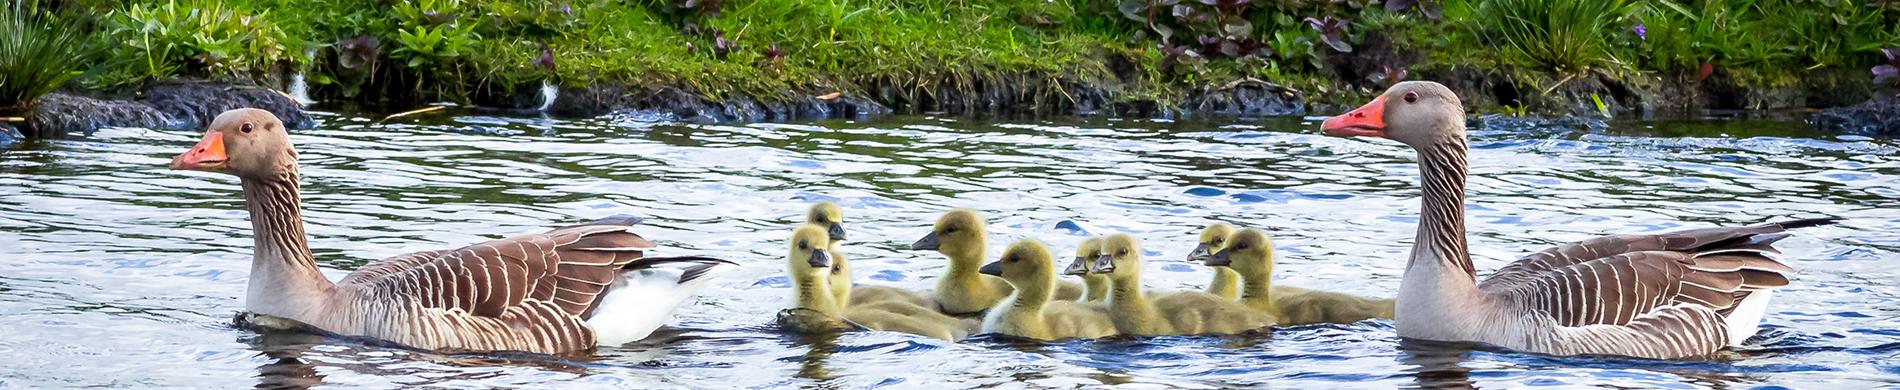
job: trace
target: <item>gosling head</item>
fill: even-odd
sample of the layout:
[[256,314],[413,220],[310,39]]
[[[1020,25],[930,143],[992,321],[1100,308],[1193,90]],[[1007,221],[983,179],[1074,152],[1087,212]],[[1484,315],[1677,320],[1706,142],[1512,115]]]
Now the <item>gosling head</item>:
[[1053,257],[1045,246],[1038,242],[1031,240],[1023,240],[1011,244],[1004,252],[999,260],[984,266],[980,271],[985,274],[1002,277],[1013,285],[1022,286],[1039,278],[1047,279],[1053,277]]
[[965,257],[980,256],[984,246],[985,228],[983,220],[973,211],[965,209],[957,209],[949,212],[940,217],[934,226],[932,231],[911,245],[911,250],[935,250],[948,256],[961,256]]
[[790,240],[790,252],[788,258],[788,268],[796,275],[810,275],[827,273],[832,264],[832,260],[828,251],[829,242],[827,230],[819,225],[811,224],[805,224],[795,230]]
[[845,230],[842,221],[842,209],[832,202],[820,202],[811,206],[806,218],[806,223],[827,227],[830,241],[842,241],[846,239]]
[[274,114],[260,109],[247,108],[227,111],[218,115],[208,127],[202,139],[187,152],[175,157],[170,167],[175,170],[193,170],[221,172],[245,178],[267,179],[284,177],[297,171],[296,163],[297,155],[293,148],[284,125]]
[[1093,261],[1100,256],[1100,249],[1102,241],[1102,237],[1090,237],[1082,242],[1077,249],[1075,257],[1065,270],[1064,274],[1077,276],[1084,275],[1091,273],[1092,265]]
[[1097,258],[1093,272],[1109,274],[1113,278],[1118,279],[1138,275],[1141,265],[1139,242],[1134,236],[1124,233],[1120,233],[1104,238],[1100,248],[1100,254]]
[[1225,223],[1216,223],[1206,227],[1199,236],[1198,245],[1191,251],[1186,260],[1192,262],[1204,262],[1208,256],[1223,249],[1227,244],[1228,239],[1236,230],[1233,226]]
[[1226,266],[1244,274],[1255,274],[1260,273],[1271,274],[1273,266],[1273,245],[1269,236],[1264,232],[1258,229],[1248,228],[1234,234],[1226,248],[1210,256],[1204,261],[1207,266]]

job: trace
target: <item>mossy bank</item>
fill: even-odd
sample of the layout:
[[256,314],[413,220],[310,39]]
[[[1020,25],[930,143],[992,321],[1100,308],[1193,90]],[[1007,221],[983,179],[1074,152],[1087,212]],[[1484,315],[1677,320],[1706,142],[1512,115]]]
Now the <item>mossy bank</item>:
[[[1890,92],[1892,80],[1876,80],[1890,60],[1880,49],[1900,47],[1900,4],[1818,0],[1704,1],[1491,0],[1487,1],[1079,0],[418,0],[176,0],[164,1],[44,0],[13,3],[7,10],[14,39],[42,54],[0,64],[0,116],[56,119],[56,110],[110,105],[73,104],[78,97],[139,100],[152,88],[193,80],[287,92],[301,80],[308,97],[325,105],[356,105],[396,112],[436,101],[587,117],[622,110],[651,110],[690,120],[764,120],[918,112],[965,114],[1290,115],[1333,113],[1401,79],[1431,79],[1451,85],[1476,112],[1629,116],[1708,109],[1791,109],[1847,106]],[[162,117],[82,121],[28,120],[42,134],[143,119],[180,127],[191,122],[161,108]],[[254,95],[231,104],[295,104],[266,95]],[[59,69],[51,75],[15,75],[34,67]]]

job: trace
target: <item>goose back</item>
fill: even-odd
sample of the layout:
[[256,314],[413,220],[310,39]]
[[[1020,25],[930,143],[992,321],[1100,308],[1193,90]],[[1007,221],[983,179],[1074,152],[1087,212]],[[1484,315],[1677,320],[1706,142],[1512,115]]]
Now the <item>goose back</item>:
[[409,253],[371,264],[343,278],[337,284],[344,307],[355,308],[355,314],[331,316],[332,326],[418,348],[437,350],[511,350],[544,353],[558,353],[590,349],[595,344],[595,332],[584,324],[603,294],[625,270],[643,267],[643,253],[656,246],[628,229],[632,221],[605,221],[594,224],[566,227],[543,233],[505,238],[454,249]]

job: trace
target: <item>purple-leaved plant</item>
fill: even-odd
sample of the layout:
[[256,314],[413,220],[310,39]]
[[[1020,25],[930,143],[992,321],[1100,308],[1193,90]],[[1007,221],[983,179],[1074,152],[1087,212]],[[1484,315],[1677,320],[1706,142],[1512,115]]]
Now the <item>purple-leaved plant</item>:
[[1874,76],[1873,83],[1877,85],[1890,86],[1900,86],[1900,48],[1885,48],[1880,51],[1887,60],[1889,64],[1879,65],[1874,67],[1870,70]]

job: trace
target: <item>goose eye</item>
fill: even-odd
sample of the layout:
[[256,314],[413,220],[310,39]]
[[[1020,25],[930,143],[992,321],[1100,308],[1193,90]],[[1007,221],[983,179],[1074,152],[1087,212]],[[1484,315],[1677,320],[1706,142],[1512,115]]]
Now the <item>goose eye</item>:
[[1403,95],[1403,99],[1408,103],[1416,103],[1418,96],[1416,92],[1412,92],[1408,91]]
[[255,127],[252,123],[247,122],[242,124],[240,130],[244,133],[251,133]]

